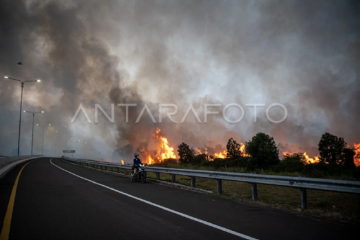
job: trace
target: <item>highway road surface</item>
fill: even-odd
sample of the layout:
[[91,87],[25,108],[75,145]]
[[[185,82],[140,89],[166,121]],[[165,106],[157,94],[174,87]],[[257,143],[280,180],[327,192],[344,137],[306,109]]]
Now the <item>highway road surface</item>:
[[[60,159],[42,158],[23,163],[14,168],[0,180],[0,197],[1,239],[67,239],[158,239],[275,239],[358,239],[357,226],[315,219],[281,211],[266,207],[252,205],[222,198],[209,194],[203,194],[160,185],[153,183],[133,183],[127,178],[65,163]],[[16,192],[14,196],[14,185]]]

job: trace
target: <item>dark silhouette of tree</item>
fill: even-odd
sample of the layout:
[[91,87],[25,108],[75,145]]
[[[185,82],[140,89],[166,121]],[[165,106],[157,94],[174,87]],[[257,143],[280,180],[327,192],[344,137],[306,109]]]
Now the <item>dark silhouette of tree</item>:
[[180,158],[180,160],[179,158],[180,163],[184,164],[189,163],[193,160],[194,156],[194,154],[193,152],[187,144],[183,142],[178,147],[178,154]]
[[304,168],[305,164],[305,158],[302,153],[291,153],[293,154],[288,154],[284,155],[283,160],[281,160],[278,167],[277,168],[278,170],[283,171],[295,172],[297,171],[301,172]]
[[344,154],[344,167],[347,168],[354,168],[356,167],[354,161],[355,151],[353,149],[349,148],[344,148],[343,152]]
[[270,166],[278,164],[280,162],[278,154],[278,149],[273,138],[266,134],[260,132],[255,135],[250,141],[246,142],[246,146],[245,148],[247,153],[251,156],[249,160],[249,168],[255,169],[256,168],[262,168],[264,169]]
[[346,143],[343,138],[339,137],[336,136],[329,133],[324,133],[319,141],[318,148],[320,156],[320,161],[331,164],[344,164],[345,160],[344,148],[345,148]]
[[196,164],[201,164],[205,162],[206,160],[207,162],[208,156],[205,154],[199,154],[195,156],[194,156],[192,161],[191,162],[191,163]]
[[231,137],[228,141],[226,148],[227,148],[227,158],[236,159],[234,158],[239,158],[241,155],[240,148],[240,144],[239,144],[232,138]]

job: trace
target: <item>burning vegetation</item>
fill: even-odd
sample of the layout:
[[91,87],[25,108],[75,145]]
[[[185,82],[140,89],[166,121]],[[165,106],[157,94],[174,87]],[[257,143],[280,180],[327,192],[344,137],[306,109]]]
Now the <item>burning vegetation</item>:
[[222,159],[226,158],[227,154],[227,151],[226,150],[222,151],[224,152],[214,153],[214,157],[217,158],[221,158]]
[[[148,150],[147,148],[140,148],[139,151],[141,153],[142,157],[145,161],[144,162],[150,165],[152,164],[164,162],[165,160],[172,159],[176,159],[178,158],[174,151],[174,147],[171,146],[167,138],[162,135],[161,129],[157,128],[153,134],[152,133],[151,141],[148,145],[156,149],[155,151]],[[222,151],[218,152],[209,152],[207,147],[202,149],[198,148],[191,149],[193,156],[204,155],[207,161],[212,161],[217,158],[224,159],[228,157],[228,153],[226,149]],[[245,144],[241,143],[238,148],[239,155],[244,156],[250,156],[247,154],[245,154]],[[123,159],[122,162],[123,164]]]
[[144,152],[145,156],[145,160],[146,158],[148,164],[158,163],[162,162],[167,159],[176,159],[177,157],[174,152],[174,148],[169,146],[169,143],[167,138],[161,135],[161,129],[157,128],[151,139],[153,146],[154,144],[157,150],[151,154],[152,153],[146,152]]
[[357,167],[360,167],[360,143],[356,144],[355,142],[354,145],[354,152],[355,150],[354,162]]
[[[174,150],[174,146],[169,143],[168,138],[163,135],[160,128],[158,128],[153,132],[150,143],[149,143],[146,148],[139,148],[138,150],[141,154],[144,163],[150,164],[161,163],[167,160],[172,159],[181,163],[191,163],[200,164],[204,162],[212,162],[216,159],[237,159],[254,158],[259,148],[255,147],[255,154],[253,157],[254,150],[251,146],[256,146],[256,137],[261,138],[267,137],[269,142],[268,142],[273,150],[271,154],[273,154],[275,160],[264,160],[268,162],[273,161],[273,165],[277,165],[279,160],[277,148],[273,139],[267,135],[262,133],[258,136],[256,135],[251,141],[244,143],[237,143],[233,138],[229,139],[226,149],[219,151],[221,149],[221,145],[216,146],[218,151],[210,147],[196,148],[192,148],[188,145],[183,143],[178,146],[177,155]],[[319,142],[319,148],[320,154],[310,158],[306,152],[295,153],[295,152],[282,151],[283,159],[296,158],[305,165],[316,164],[322,162],[327,164],[334,163],[345,165],[350,158],[353,165],[359,167],[360,165],[360,143],[354,143],[353,148],[348,145],[345,147],[345,142],[340,138],[333,138],[337,141],[343,143],[343,148],[337,151],[329,152],[328,149],[332,149],[328,142],[324,143],[324,138],[335,137],[326,133],[323,135],[321,140],[325,150],[321,150],[321,144]],[[264,158],[267,154],[262,153],[259,158]],[[263,166],[254,164],[254,167],[265,167]],[[120,160],[123,165],[125,160]],[[336,157],[340,159],[331,159]],[[149,150],[150,148],[155,150]]]
[[[302,155],[303,157],[303,163],[306,164],[311,164],[320,162],[319,156],[318,155],[313,157],[314,158],[310,158],[305,151]],[[295,154],[298,154],[296,153],[283,152],[283,155],[286,156],[291,156]]]
[[[360,143],[354,143],[353,148],[349,145],[346,146],[341,154],[344,159],[343,161],[338,161],[335,163],[340,164],[344,164],[346,156],[345,152],[348,151],[352,152],[353,150],[354,155],[352,158],[355,166],[358,167],[360,167]],[[305,164],[312,164],[319,163],[321,160],[321,156],[319,155],[317,155],[312,158],[309,157],[306,152],[302,153],[292,152],[293,153],[287,152],[286,151],[284,152],[283,153],[284,158],[285,156],[289,157],[293,156],[297,154],[302,155],[302,162]],[[329,164],[329,162],[324,162],[327,164]]]

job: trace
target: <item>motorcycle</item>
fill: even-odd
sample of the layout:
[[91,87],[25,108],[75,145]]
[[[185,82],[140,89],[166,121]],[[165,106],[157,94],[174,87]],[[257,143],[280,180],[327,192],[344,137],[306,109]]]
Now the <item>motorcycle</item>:
[[135,182],[140,181],[141,183],[145,183],[146,181],[146,176],[145,165],[143,164],[139,164],[138,170],[136,174],[132,174],[130,178],[131,183],[132,182]]

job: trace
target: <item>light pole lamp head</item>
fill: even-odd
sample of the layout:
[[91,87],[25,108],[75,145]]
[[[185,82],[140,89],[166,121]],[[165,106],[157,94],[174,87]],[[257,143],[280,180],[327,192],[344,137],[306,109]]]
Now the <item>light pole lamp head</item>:
[[22,111],[25,112],[26,112],[26,110]]
[[44,111],[41,111],[41,113],[44,113]]
[[41,82],[41,80],[39,79],[37,79],[36,82]]
[[8,76],[4,76],[4,78],[8,79]]

